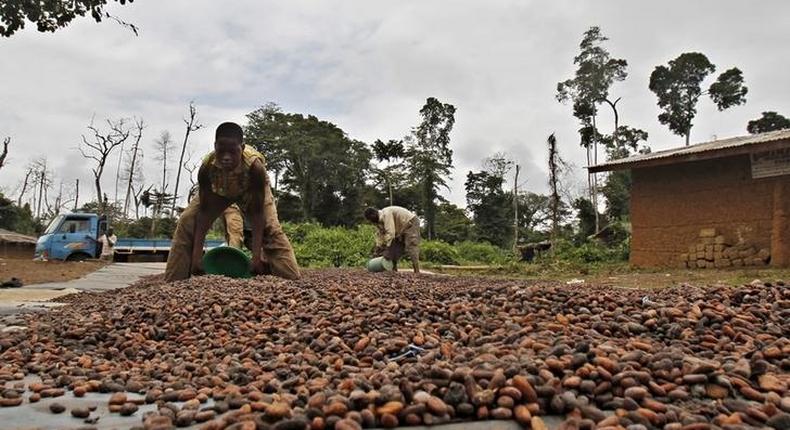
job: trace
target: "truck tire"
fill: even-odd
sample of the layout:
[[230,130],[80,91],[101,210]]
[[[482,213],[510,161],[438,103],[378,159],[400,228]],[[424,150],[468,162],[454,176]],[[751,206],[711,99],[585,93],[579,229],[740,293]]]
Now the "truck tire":
[[89,254],[81,252],[76,252],[78,253],[73,253],[69,255],[66,259],[66,261],[84,261],[92,257]]

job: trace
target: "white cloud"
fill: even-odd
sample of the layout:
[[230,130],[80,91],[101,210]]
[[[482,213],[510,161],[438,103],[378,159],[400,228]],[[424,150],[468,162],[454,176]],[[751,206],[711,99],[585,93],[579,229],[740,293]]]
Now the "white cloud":
[[[189,100],[195,100],[204,129],[194,134],[195,152],[209,151],[213,128],[224,119],[243,122],[245,113],[270,100],[290,111],[315,114],[336,123],[353,137],[368,141],[401,137],[419,122],[418,111],[429,95],[453,104],[459,109],[452,138],[456,167],[449,199],[463,204],[465,172],[479,167],[483,158],[499,150],[511,154],[522,166],[528,189],[545,192],[546,136],[556,131],[562,155],[579,167],[585,164],[570,108],[554,101],[555,84],[573,75],[573,60],[582,33],[591,25],[601,25],[611,54],[629,60],[629,79],[611,89],[619,97],[622,123],[648,130],[654,150],[679,145],[683,141],[657,122],[655,97],[646,87],[651,69],[690,49],[705,52],[721,71],[734,65],[742,69],[750,90],[747,105],[721,113],[707,100],[701,100],[692,136],[696,141],[745,133],[745,123],[767,109],[790,114],[790,81],[783,75],[789,60],[782,55],[790,32],[783,21],[790,5],[780,1],[753,3],[710,1],[625,2],[438,1],[369,2],[358,0],[315,2],[173,0],[166,2],[136,2],[124,7],[113,5],[111,12],[141,27],[140,38],[111,22],[97,24],[85,18],[54,34],[38,34],[32,26],[11,38],[0,40],[0,104],[0,135],[13,135],[10,164],[0,172],[0,185],[11,190],[20,179],[28,160],[45,154],[64,181],[91,184],[89,169],[74,150],[91,118],[142,116],[148,125],[143,143],[148,153],[160,130],[169,129],[178,144],[183,138],[183,118]],[[151,156],[147,157],[146,177],[159,177]],[[113,189],[114,165],[103,186]]]

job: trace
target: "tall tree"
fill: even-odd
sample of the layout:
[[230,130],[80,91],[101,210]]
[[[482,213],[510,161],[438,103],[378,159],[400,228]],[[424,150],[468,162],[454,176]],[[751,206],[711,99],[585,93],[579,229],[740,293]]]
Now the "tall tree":
[[184,157],[187,147],[189,137],[191,133],[201,129],[204,125],[197,123],[197,111],[194,102],[190,102],[188,110],[188,118],[184,118],[183,120],[186,126],[184,138],[181,150],[179,162],[177,168],[177,172],[171,210],[171,214],[175,214],[175,208],[177,203],[179,190],[180,176],[183,167]]
[[[608,40],[601,32],[600,27],[592,26],[584,33],[580,46],[580,53],[573,59],[577,67],[574,78],[558,83],[556,97],[558,101],[563,102],[571,101],[573,105],[573,114],[580,122],[580,144],[586,149],[588,166],[598,163],[598,145],[601,139],[597,124],[598,106],[602,103],[606,103],[613,111],[616,131],[619,124],[619,116],[616,106],[620,99],[612,99],[609,94],[610,88],[615,82],[622,81],[627,77],[627,61],[623,59],[612,58],[609,52],[601,45]],[[596,205],[598,192],[597,175],[588,173],[588,187],[591,201]],[[596,229],[598,224],[596,220]]]
[[421,195],[421,204],[426,222],[428,239],[432,239],[435,235],[435,225],[437,201],[439,197],[439,189],[443,187],[447,188],[447,180],[451,174],[453,152],[450,146],[450,133],[454,125],[456,108],[450,104],[443,103],[430,96],[420,111],[422,122],[413,131],[413,138],[407,139],[406,160],[409,170],[419,187]]
[[[121,20],[104,11],[108,1],[104,0],[49,0],[45,1],[11,0],[0,3],[0,36],[9,37],[19,30],[24,28],[26,20],[35,23],[39,32],[53,32],[60,28],[66,27],[70,22],[78,16],[82,17],[88,14],[98,23],[104,18],[112,19],[125,26],[137,34],[138,28],[134,25]],[[132,0],[114,0],[114,2],[123,5],[134,2]]]
[[773,111],[766,111],[768,112],[763,112],[761,117],[757,119],[749,121],[747,126],[747,130],[750,134],[754,134],[790,128],[790,119],[789,119],[778,113]]
[[286,147],[281,141],[285,134],[284,127],[278,125],[279,121],[283,119],[283,112],[276,103],[269,102],[247,115],[247,124],[244,129],[245,141],[254,146],[266,156],[266,170],[274,175],[274,180],[272,186],[273,192],[277,193],[279,189],[279,180],[285,169],[287,163]]
[[658,99],[658,105],[662,110],[658,117],[660,122],[667,125],[672,132],[680,136],[685,136],[685,142],[688,147],[690,140],[690,134],[697,111],[696,106],[700,97],[708,94],[720,111],[746,102],[745,96],[749,89],[744,86],[742,72],[737,68],[732,68],[720,74],[716,80],[706,91],[702,91],[702,83],[707,76],[715,72],[716,66],[710,62],[704,54],[698,52],[682,53],[674,60],[669,61],[668,66],[661,65],[656,67],[650,76],[649,89],[655,93]]
[[390,207],[394,204],[393,183],[398,179],[402,178],[403,171],[401,162],[405,155],[405,148],[402,141],[392,139],[386,142],[377,139],[372,146],[374,156],[379,163],[387,163],[383,168],[376,169],[376,173],[381,176],[387,187]]
[[95,126],[92,120],[88,128],[93,134],[91,141],[82,134],[83,145],[78,146],[82,156],[95,162],[95,167],[91,168],[94,178],[94,183],[97,197],[97,201],[101,202],[103,194],[101,184],[101,180],[107,160],[112,151],[122,145],[129,137],[131,132],[124,118],[112,121],[114,120],[106,119],[109,130],[104,132]]
[[483,171],[477,172],[468,172],[465,184],[467,207],[473,216],[475,236],[479,240],[486,241],[501,247],[506,247],[511,239],[510,228],[510,210],[512,196],[504,190],[505,178],[514,163],[502,154],[495,154],[484,161]]
[[315,220],[327,225],[351,225],[361,218],[365,181],[370,170],[371,152],[368,146],[361,142],[349,138],[343,130],[331,123],[310,115],[283,112],[275,105],[269,104],[249,114],[245,132],[245,139],[266,157],[267,169],[282,175],[279,195],[285,190],[298,196],[303,220]]
[[557,147],[557,142],[554,132],[547,139],[549,154],[548,160],[549,168],[549,180],[551,208],[552,232],[552,239],[556,240],[559,234],[560,214],[559,178],[564,162],[560,157]]

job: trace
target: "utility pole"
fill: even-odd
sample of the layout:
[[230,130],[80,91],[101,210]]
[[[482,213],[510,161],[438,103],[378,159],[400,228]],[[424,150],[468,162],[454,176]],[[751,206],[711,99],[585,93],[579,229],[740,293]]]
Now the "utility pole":
[[517,255],[518,249],[517,247],[518,243],[518,178],[520,170],[520,165],[516,164],[515,169],[515,175],[513,189],[513,197],[514,219],[513,225],[514,229],[513,252]]

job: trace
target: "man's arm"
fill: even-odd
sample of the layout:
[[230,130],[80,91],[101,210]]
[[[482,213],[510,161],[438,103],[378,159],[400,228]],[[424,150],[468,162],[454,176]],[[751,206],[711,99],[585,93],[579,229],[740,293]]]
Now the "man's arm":
[[252,226],[252,259],[251,266],[253,273],[260,274],[264,271],[262,259],[263,234],[265,227],[265,218],[264,213],[266,184],[267,176],[264,166],[261,160],[255,160],[251,166],[250,175],[250,199],[248,208],[250,221]]
[[199,205],[195,225],[192,253],[192,266],[191,270],[193,273],[202,272],[202,260],[205,237],[214,220],[230,205],[230,201],[214,193],[211,188],[211,183],[208,168],[201,166],[198,174],[199,196]]

